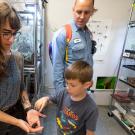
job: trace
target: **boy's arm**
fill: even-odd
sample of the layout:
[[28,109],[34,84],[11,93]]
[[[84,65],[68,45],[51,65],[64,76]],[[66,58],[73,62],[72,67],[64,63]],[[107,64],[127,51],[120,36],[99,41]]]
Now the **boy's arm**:
[[50,99],[49,96],[45,96],[47,97],[43,97],[39,99],[35,102],[35,107],[34,108],[40,112],[42,111],[44,107],[46,107],[48,103],[53,103],[48,99]]
[[93,131],[89,130],[87,130],[86,135],[95,135],[95,133]]

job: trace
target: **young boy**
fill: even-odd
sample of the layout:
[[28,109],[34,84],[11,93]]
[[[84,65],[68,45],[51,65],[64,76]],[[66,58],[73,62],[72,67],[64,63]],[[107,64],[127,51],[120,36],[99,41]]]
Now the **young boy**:
[[67,89],[60,92],[53,96],[49,96],[43,97],[36,102],[35,104],[35,108],[40,111],[49,103],[54,103],[57,105],[58,109],[56,117],[56,121],[58,126],[58,135],[94,135],[94,132],[96,128],[96,126],[98,115],[98,111],[97,107],[95,103],[92,99],[87,93],[87,88],[91,87],[92,85],[92,80],[93,71],[91,66],[87,63],[83,61],[78,61],[69,66],[65,71],[65,78],[67,86]]

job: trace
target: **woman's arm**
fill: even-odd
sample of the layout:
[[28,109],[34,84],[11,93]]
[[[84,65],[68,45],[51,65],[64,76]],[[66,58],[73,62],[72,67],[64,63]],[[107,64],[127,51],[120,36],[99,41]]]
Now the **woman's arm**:
[[25,111],[26,110],[28,109],[26,108],[32,108],[32,106],[29,99],[28,94],[26,90],[24,90],[22,91],[20,97],[21,95],[21,101]]
[[27,120],[31,127],[33,124],[36,124],[36,127],[40,127],[40,123],[39,116],[43,116],[41,117],[45,116],[35,110],[32,109],[32,105],[31,105],[27,91],[26,89],[25,91],[24,80],[24,72],[23,74],[24,68],[24,59],[22,55],[18,52],[19,53],[15,53],[15,56],[16,62],[20,71],[21,80],[20,89],[20,96],[22,104],[27,115]]
[[25,110],[27,114],[27,120],[31,127],[32,127],[36,128],[41,127],[40,121],[40,117],[46,117],[46,116],[37,111],[33,109],[28,97],[27,91],[23,91],[21,95],[22,103]]
[[32,132],[33,132],[33,133],[42,131],[43,127],[39,127],[35,128],[30,127],[30,125],[28,123],[21,119],[18,119],[12,116],[7,114],[4,112],[0,111],[0,121],[2,121],[2,122],[16,126],[20,128],[26,132],[29,132],[27,133]]
[[18,119],[10,115],[9,115],[2,111],[0,111],[0,121],[5,123],[13,125],[19,127],[24,130],[24,131],[29,132],[29,127],[28,123],[20,119]]
[[2,122],[14,125],[18,125],[19,121],[18,123],[18,119],[10,115],[9,115],[2,111],[0,111],[0,121],[2,121]]

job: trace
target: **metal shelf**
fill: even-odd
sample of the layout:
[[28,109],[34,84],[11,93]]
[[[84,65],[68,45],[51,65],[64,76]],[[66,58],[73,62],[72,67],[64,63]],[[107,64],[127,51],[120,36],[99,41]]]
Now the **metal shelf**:
[[135,71],[135,65],[123,65],[123,67],[124,67],[131,70]]
[[123,56],[124,58],[135,59],[135,50],[125,50],[123,54]]
[[131,102],[126,102],[120,101],[114,97],[112,97],[119,105],[119,107],[120,105],[122,109],[121,110],[123,111],[120,111],[126,114],[127,112],[131,114],[135,115],[135,96],[133,101],[132,97],[129,97],[130,101]]
[[112,113],[114,117],[119,123],[122,127],[124,127],[125,130],[131,135],[135,135],[135,130],[134,130],[128,126],[125,122],[120,119],[117,114],[116,111],[113,110]]
[[[45,55],[45,45],[44,47],[45,41],[44,37],[45,31],[45,8],[43,7],[44,1],[40,0],[11,0],[10,3],[16,8],[17,12],[19,15],[22,23],[22,27],[20,31],[23,32],[17,41],[16,39],[16,46],[14,46],[13,50],[16,50],[22,53],[24,57],[24,69],[24,76],[26,80],[26,84],[29,92],[29,87],[32,81],[32,86],[34,90],[34,94],[37,95],[39,91],[45,80],[44,70],[45,68],[45,61],[44,63]],[[23,46],[25,49],[24,51],[22,47],[22,51],[21,49],[19,49]],[[20,45],[20,47],[18,50],[19,45]],[[17,43],[18,41],[20,44]],[[25,58],[29,58],[27,59],[25,59]]]
[[[111,112],[116,120],[124,127],[129,134],[134,135],[135,135],[135,118],[134,120],[135,114],[135,86],[134,79],[135,63],[134,64],[135,56],[135,50],[133,45],[132,47],[132,43],[134,46],[134,40],[131,40],[134,39],[133,35],[135,34],[134,32],[135,24],[135,20],[133,19],[134,15],[135,8],[131,5],[131,9],[129,19],[126,30],[125,38],[124,41],[121,55],[117,73],[117,82],[115,86],[115,88],[111,96],[112,96],[110,105],[110,109],[109,112]],[[125,94],[119,92],[123,90],[125,91]],[[133,3],[131,4],[135,5],[135,0],[133,0]],[[124,72],[124,77],[122,77],[122,75]],[[128,69],[123,69],[123,67],[126,68]],[[131,75],[133,77],[130,77]],[[130,40],[131,42],[128,41]],[[131,70],[126,70],[129,69]],[[132,39],[130,39],[131,37]],[[126,74],[126,78],[125,76]],[[127,77],[128,75],[129,77]],[[124,85],[125,84],[127,85]]]
[[135,88],[135,85],[134,85],[130,83],[126,81],[128,80],[124,80],[120,78],[119,80],[124,83],[134,88]]

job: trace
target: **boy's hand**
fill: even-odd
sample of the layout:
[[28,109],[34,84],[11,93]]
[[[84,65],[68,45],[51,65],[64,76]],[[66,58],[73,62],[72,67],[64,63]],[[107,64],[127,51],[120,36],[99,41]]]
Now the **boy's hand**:
[[43,97],[41,98],[35,102],[35,107],[34,108],[40,112],[41,112],[44,107],[48,104],[49,98],[50,97]]
[[41,126],[39,117],[47,117],[43,114],[42,114],[39,112],[33,109],[32,109],[28,111],[27,114],[27,120],[31,127],[32,127],[33,123],[35,125],[34,129],[36,127],[40,127]]

